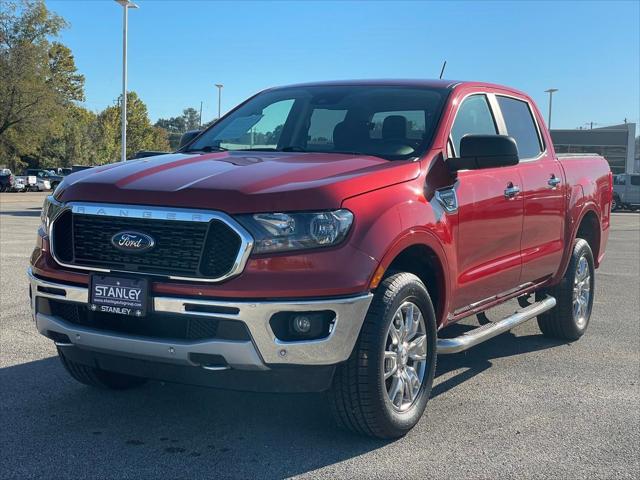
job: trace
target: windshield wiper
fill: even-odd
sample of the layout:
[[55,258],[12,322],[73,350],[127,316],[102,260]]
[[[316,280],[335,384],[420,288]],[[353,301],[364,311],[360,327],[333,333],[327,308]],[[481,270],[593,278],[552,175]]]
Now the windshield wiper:
[[271,147],[260,147],[254,148],[236,149],[233,151],[267,151],[290,152],[304,152],[308,151],[303,147],[297,146],[287,146],[279,149]]
[[290,146],[286,146],[280,149],[280,151],[285,152],[307,152],[307,151],[304,147],[292,145]]
[[237,149],[232,150],[234,151],[277,151],[277,149],[276,148],[268,147],[259,147],[257,148],[251,148]]
[[228,149],[223,147],[217,146],[209,146],[211,145],[200,148],[198,148],[188,149],[184,151],[185,153],[190,152],[201,152],[208,153],[218,151],[228,151]]

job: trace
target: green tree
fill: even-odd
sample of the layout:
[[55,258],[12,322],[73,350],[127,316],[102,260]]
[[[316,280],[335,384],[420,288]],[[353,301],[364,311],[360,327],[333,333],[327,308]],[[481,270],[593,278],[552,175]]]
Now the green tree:
[[[128,92],[127,97],[127,158],[132,157],[137,151],[146,150],[168,151],[170,147],[166,131],[161,128],[152,125],[149,119],[147,107],[135,92]],[[121,110],[119,106],[111,106],[102,111],[97,117],[96,127],[98,142],[96,150],[96,163],[103,164],[120,160],[121,138]]]
[[174,150],[178,148],[182,134],[189,130],[195,130],[200,128],[200,116],[198,111],[195,108],[189,107],[184,109],[181,116],[173,117],[166,119],[160,118],[155,124],[155,126],[165,130],[172,150]]
[[74,105],[67,108],[64,122],[58,129],[51,131],[40,145],[35,155],[38,165],[43,168],[56,167],[68,167],[74,165],[92,165],[96,155],[96,146],[99,142],[96,133],[96,115],[84,108]]
[[183,110],[183,114],[182,116],[184,120],[185,126],[185,131],[198,129],[200,126],[200,119],[199,112],[195,109],[190,107]]
[[62,18],[47,9],[43,0],[3,0],[0,12],[0,155],[8,159],[11,167],[17,169],[23,158],[37,156],[41,145],[45,139],[62,134],[67,116],[75,101],[84,100],[84,77],[77,73],[73,56],[70,50],[62,44],[52,41],[67,24]]

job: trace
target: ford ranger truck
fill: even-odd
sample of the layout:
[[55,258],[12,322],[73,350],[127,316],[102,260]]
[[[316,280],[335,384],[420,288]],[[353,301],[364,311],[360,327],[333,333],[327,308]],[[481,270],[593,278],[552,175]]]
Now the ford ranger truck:
[[[93,168],[67,176],[45,203],[29,270],[31,303],[37,330],[55,342],[62,363],[73,379],[92,386],[124,390],[154,379],[234,389],[280,392],[326,392],[339,425],[369,436],[388,438],[404,435],[420,420],[430,395],[438,355],[458,353],[535,317],[543,335],[574,342],[585,333],[593,310],[595,271],[604,257],[610,225],[613,180],[607,162],[597,155],[557,156],[541,114],[529,96],[510,88],[485,83],[411,80],[318,83],[268,89],[248,99],[206,130],[189,136],[176,153]],[[453,324],[516,297],[521,308],[513,314],[455,336],[445,330]]]

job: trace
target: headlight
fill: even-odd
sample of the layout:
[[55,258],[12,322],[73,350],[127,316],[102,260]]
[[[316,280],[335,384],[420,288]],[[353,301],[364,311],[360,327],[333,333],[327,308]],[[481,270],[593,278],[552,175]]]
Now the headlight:
[[260,254],[319,248],[332,246],[340,243],[346,236],[353,221],[353,215],[349,210],[342,209],[334,211],[311,213],[265,213],[237,216],[238,221],[252,234],[255,239],[253,253]]
[[63,204],[57,201],[52,195],[48,195],[45,199],[41,213],[41,218],[42,226],[47,234],[49,231],[49,227],[52,219],[54,219],[63,208]]

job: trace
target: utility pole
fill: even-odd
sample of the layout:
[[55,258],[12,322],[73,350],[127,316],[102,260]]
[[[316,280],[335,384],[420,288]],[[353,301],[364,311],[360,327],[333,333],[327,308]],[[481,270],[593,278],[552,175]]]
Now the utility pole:
[[218,89],[218,115],[217,119],[219,120],[221,116],[221,93],[223,86],[223,84],[215,84],[215,85]]
[[122,92],[121,115],[121,143],[122,149],[121,158],[122,162],[126,161],[126,151],[127,103],[127,48],[128,26],[128,12],[129,8],[139,8],[136,4],[128,0],[116,0],[123,8],[123,58],[122,81]]
[[553,93],[558,91],[559,90],[555,88],[551,88],[547,90],[544,92],[549,93],[549,97],[548,116],[548,124],[547,126],[550,131],[551,127],[552,109],[552,99]]
[[200,104],[199,121],[199,127],[202,127],[202,111],[203,103],[201,100]]

